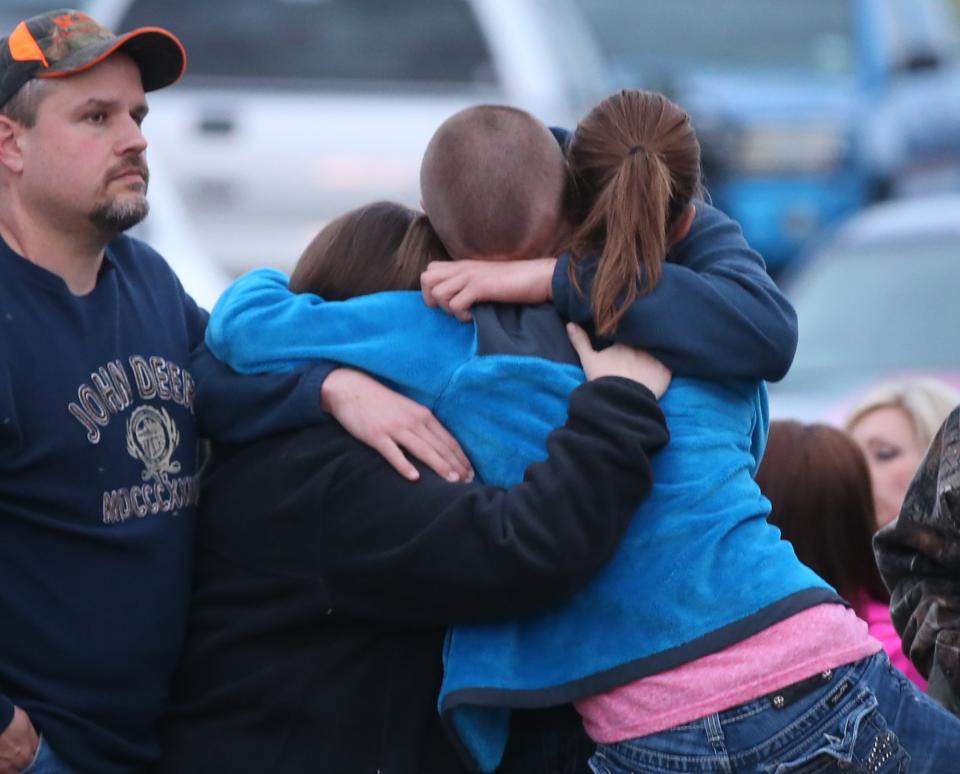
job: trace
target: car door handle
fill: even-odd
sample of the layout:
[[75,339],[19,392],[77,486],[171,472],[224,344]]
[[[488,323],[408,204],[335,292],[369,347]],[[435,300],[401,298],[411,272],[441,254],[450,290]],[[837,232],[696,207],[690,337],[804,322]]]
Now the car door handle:
[[233,132],[235,125],[232,119],[224,117],[207,117],[202,120],[199,125],[199,129],[201,133],[208,134],[225,135]]

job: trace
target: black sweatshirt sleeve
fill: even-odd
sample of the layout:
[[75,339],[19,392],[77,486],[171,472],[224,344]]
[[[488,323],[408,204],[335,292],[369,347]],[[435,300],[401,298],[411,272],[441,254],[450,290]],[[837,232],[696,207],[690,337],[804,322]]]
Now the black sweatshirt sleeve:
[[[666,421],[649,389],[622,378],[604,378],[582,385],[571,395],[568,422],[548,436],[548,459],[528,467],[523,482],[508,490],[477,485],[447,483],[421,467],[421,482],[407,483],[379,459],[374,466],[346,461],[339,467],[336,485],[326,498],[321,570],[335,609],[348,615],[412,623],[457,623],[513,614],[555,601],[581,588],[612,555],[637,506],[648,495],[653,481],[648,455],[667,444]],[[309,485],[299,495],[310,499]],[[368,457],[368,450],[358,448],[356,453]]]

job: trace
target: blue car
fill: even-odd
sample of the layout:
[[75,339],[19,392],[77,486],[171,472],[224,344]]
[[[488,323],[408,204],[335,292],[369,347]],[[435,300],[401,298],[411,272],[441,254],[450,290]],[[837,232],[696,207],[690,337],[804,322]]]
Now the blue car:
[[578,0],[579,7],[601,44],[609,67],[611,87],[640,86],[665,92],[691,112],[703,146],[706,182],[716,204],[740,221],[749,240],[764,255],[772,271],[781,269],[811,237],[869,202],[893,195],[960,189],[960,73],[955,22],[945,0],[649,0]]

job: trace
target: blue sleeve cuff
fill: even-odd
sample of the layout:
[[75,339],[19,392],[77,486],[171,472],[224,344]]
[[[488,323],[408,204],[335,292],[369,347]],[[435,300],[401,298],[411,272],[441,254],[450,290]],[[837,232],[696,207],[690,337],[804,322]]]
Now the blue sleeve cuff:
[[551,287],[553,294],[553,305],[562,318],[573,321],[576,316],[572,313],[570,300],[573,295],[573,288],[570,283],[570,256],[565,253],[557,259],[557,264],[553,271],[553,280]]
[[561,316],[569,319],[569,307],[570,283],[568,273],[569,259],[569,255],[566,253],[558,257],[552,279],[552,298],[554,306]]
[[589,258],[577,265],[577,279],[580,285],[579,289],[572,284],[569,276],[570,256],[566,253],[558,257],[552,281],[553,304],[560,316],[567,320],[581,324],[591,323],[593,314],[589,299],[594,268],[595,259]]
[[0,733],[3,733],[12,722],[14,715],[15,705],[4,695],[0,693]]

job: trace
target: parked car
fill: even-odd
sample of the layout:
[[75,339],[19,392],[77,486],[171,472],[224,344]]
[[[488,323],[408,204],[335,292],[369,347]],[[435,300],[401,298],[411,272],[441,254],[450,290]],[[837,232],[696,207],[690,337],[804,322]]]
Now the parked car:
[[876,204],[850,220],[785,279],[785,289],[799,316],[800,338],[796,359],[785,381],[770,387],[771,413],[782,418],[841,420],[849,406],[873,383],[888,377],[926,375],[937,376],[960,387],[960,194],[909,199]]
[[145,241],[162,255],[177,275],[184,288],[199,305],[209,312],[233,277],[205,251],[180,194],[176,187],[164,158],[158,152],[152,152],[149,159],[150,175],[148,198],[150,208],[146,219],[129,231],[129,234]]
[[819,230],[841,221],[867,203],[897,193],[960,189],[960,70],[955,21],[948,0],[806,0],[792,3],[763,0],[660,0],[631,4],[619,0],[576,0],[602,45],[609,64],[611,85],[636,85],[665,91],[691,112],[703,146],[706,178],[715,203],[740,222],[748,239],[764,256],[772,270],[780,270]]
[[169,28],[183,40],[188,53],[188,74],[180,85],[153,94],[145,130],[153,147],[163,152],[207,250],[234,273],[265,264],[289,269],[316,230],[333,216],[362,203],[387,198],[415,206],[419,203],[419,162],[431,134],[442,121],[466,105],[485,102],[519,104],[549,123],[571,126],[603,93],[605,75],[599,55],[568,0],[206,0],[102,0],[89,3],[89,13],[116,31],[152,24]]

